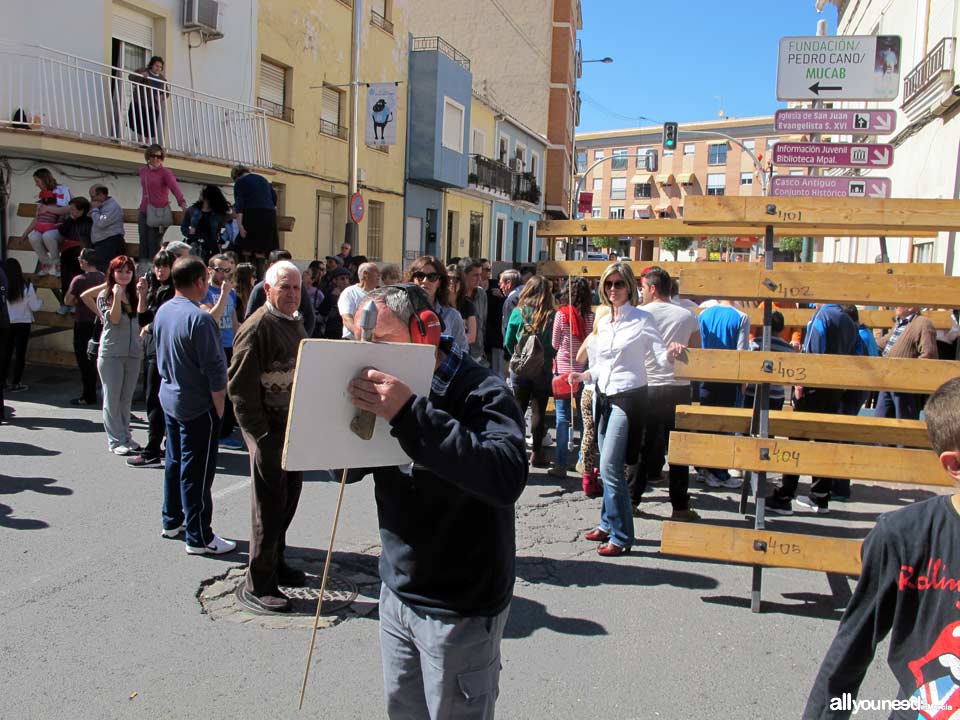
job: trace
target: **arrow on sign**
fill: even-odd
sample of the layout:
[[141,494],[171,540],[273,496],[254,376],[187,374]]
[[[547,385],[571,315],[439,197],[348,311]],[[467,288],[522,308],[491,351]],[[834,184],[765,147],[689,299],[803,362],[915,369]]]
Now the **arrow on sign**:
[[820,91],[836,91],[838,92],[843,90],[843,86],[821,86],[818,80],[818,82],[808,88],[815,94],[819,96]]
[[884,199],[886,195],[884,187],[882,183],[869,183],[867,196],[871,198],[877,198]]
[[875,129],[879,132],[887,133],[891,131],[891,115],[881,114],[874,119]]
[[889,161],[889,151],[886,147],[882,150],[873,150],[873,159],[875,163],[886,165]]

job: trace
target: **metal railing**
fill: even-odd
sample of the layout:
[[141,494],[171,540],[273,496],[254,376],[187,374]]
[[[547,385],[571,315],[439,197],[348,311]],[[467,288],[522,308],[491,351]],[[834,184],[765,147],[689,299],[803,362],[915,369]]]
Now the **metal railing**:
[[348,129],[345,127],[333,122],[322,119],[320,121],[320,132],[323,134],[339,138],[343,140],[348,140]]
[[513,174],[507,165],[481,155],[471,155],[469,159],[468,183],[502,193],[507,196],[511,196],[513,189]]
[[382,29],[391,34],[393,34],[393,23],[388,19],[374,10],[371,9],[371,24],[372,24]]
[[267,116],[276,118],[290,123],[294,123],[294,111],[292,107],[286,106],[263,98],[257,97],[257,106],[265,111]]
[[534,176],[530,173],[515,173],[514,178],[514,186],[512,196],[514,200],[519,200],[535,204],[539,204],[541,197],[541,191]]
[[411,52],[424,51],[437,51],[447,56],[466,70],[470,71],[470,59],[464,55],[451,45],[438,36],[433,36],[429,37],[414,37]]
[[37,45],[0,42],[0,128],[28,129],[51,134],[113,143],[136,148],[157,141],[168,153],[261,167],[271,167],[270,151],[264,110],[178,86],[165,81],[151,81],[141,75]]
[[955,38],[949,37],[941,40],[926,56],[921,62],[906,75],[903,82],[903,106],[905,106],[918,96],[939,78],[940,73],[953,70],[953,60],[956,42]]

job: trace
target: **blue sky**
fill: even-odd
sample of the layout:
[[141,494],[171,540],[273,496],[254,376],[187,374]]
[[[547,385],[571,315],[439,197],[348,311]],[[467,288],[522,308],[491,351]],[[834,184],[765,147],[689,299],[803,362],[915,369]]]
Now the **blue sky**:
[[613,64],[585,63],[579,85],[583,102],[578,133],[676,121],[684,122],[716,119],[722,102],[727,117],[744,117],[767,114],[784,105],[776,101],[776,70],[779,37],[794,35],[815,35],[819,18],[828,19],[828,35],[836,32],[836,8],[829,3],[820,15],[812,0],[590,0],[582,0],[583,28],[580,34],[584,59],[614,58]]

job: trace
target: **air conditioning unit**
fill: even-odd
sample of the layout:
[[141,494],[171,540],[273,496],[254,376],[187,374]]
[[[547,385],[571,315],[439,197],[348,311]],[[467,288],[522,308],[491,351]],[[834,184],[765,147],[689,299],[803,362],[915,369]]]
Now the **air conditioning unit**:
[[221,3],[217,0],[183,0],[183,30],[188,31],[199,31],[208,39],[220,38],[224,35],[221,30]]
[[523,172],[524,168],[524,164],[522,158],[515,158],[513,164],[513,170],[519,173]]

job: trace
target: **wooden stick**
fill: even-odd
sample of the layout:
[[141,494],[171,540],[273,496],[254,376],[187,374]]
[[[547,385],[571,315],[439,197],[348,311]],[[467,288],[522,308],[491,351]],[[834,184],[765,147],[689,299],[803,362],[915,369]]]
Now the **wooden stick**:
[[342,474],[331,534],[323,571],[316,613],[309,648],[299,700],[298,710],[302,710],[309,673],[322,606],[323,596],[328,578],[340,512],[343,500],[348,471],[345,467]]

